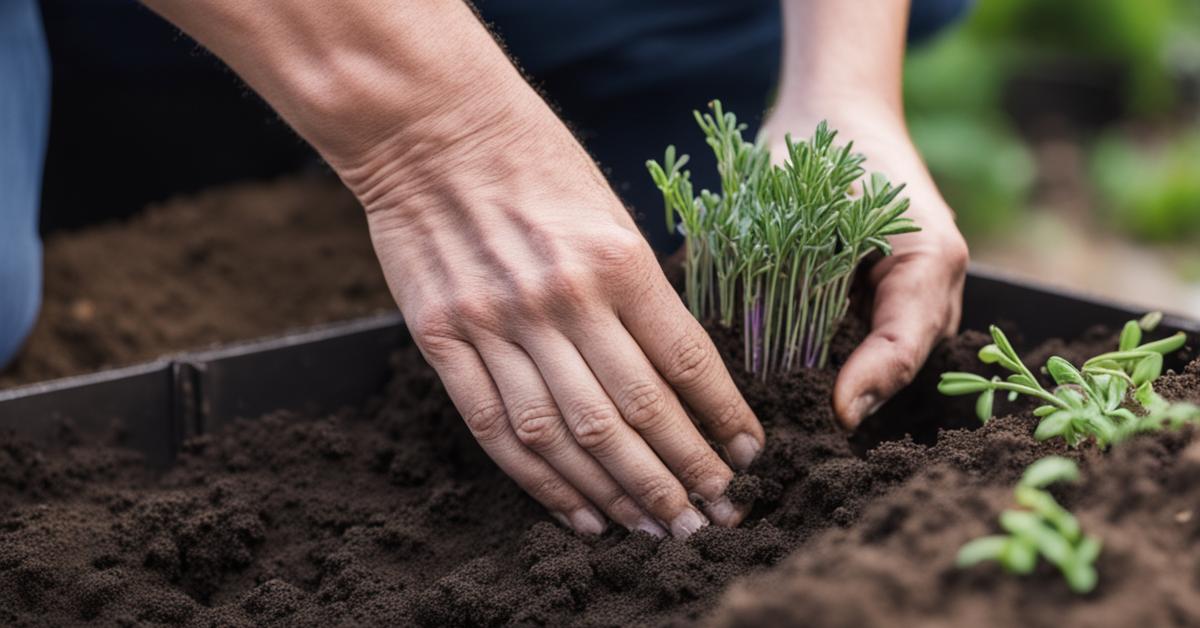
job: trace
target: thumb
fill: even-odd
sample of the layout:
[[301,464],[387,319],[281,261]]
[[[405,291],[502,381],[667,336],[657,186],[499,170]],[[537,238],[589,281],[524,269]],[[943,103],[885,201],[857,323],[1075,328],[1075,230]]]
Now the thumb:
[[840,371],[834,390],[833,401],[835,414],[844,427],[853,430],[867,417],[875,413],[882,405],[902,388],[911,382],[928,352],[924,347],[909,334],[893,328],[880,328],[872,332],[851,355]]
[[932,290],[926,273],[898,271],[887,277],[877,286],[872,331],[850,356],[840,372],[834,390],[834,410],[840,422],[848,429],[854,429],[884,403],[911,382],[947,326],[946,322],[944,296],[939,298],[940,291]]

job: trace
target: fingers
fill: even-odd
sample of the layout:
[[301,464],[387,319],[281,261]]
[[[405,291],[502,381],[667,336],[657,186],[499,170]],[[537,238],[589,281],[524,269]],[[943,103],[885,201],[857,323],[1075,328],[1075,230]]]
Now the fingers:
[[452,339],[423,340],[419,342],[423,354],[438,373],[456,407],[479,444],[506,474],[564,524],[584,534],[600,534],[604,528],[604,519],[589,501],[544,460],[521,443],[509,423],[505,407],[491,378],[476,350],[465,342]]
[[675,395],[646,358],[642,349],[615,318],[608,324],[600,322],[591,327],[589,332],[576,339],[576,344],[587,363],[623,418],[657,454],[689,493],[702,497],[704,510],[711,520],[720,525],[731,527],[739,523],[745,515],[723,494],[734,474],[703,437],[686,413]]
[[703,328],[693,317],[662,277],[653,278],[658,285],[639,291],[638,297],[630,300],[619,312],[622,322],[653,365],[691,410],[707,433],[723,446],[729,460],[736,468],[743,469],[749,466],[763,446],[765,435],[759,422],[737,389],[713,343]]
[[529,449],[540,456],[593,504],[599,507],[614,521],[631,530],[639,529],[660,537],[667,535],[666,530],[640,508],[601,465],[577,443],[565,424],[556,404],[531,358],[518,346],[498,338],[479,342],[479,351],[495,382],[507,410],[508,419],[518,440]]
[[957,301],[947,293],[944,274],[925,269],[922,264],[900,264],[885,275],[876,288],[872,330],[865,340],[856,348],[840,371],[834,392],[834,410],[840,421],[849,429],[855,428],[897,392],[912,381],[936,342],[957,324],[957,314],[947,309]]
[[707,519],[690,504],[686,490],[644,440],[628,425],[574,345],[562,335],[543,333],[531,340],[526,349],[536,364],[576,442],[607,470],[620,486],[648,513],[665,524],[674,537],[686,537],[707,524]]

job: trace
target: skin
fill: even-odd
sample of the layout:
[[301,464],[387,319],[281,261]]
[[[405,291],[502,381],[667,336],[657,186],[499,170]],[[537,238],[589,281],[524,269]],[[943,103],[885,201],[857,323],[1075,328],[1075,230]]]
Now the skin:
[[[734,385],[712,343],[667,282],[649,246],[586,152],[520,75],[462,0],[408,2],[338,1],[146,0],[146,4],[216,53],[316,148],[363,204],[382,269],[419,349],[439,375],[470,430],[499,467],[565,524],[584,534],[599,534],[609,522],[659,535],[687,536],[710,522],[736,526],[745,515],[723,495],[735,468],[746,468],[765,444],[762,427]],[[886,331],[846,366],[878,359],[909,367],[899,373],[911,377],[937,333],[908,338],[915,319],[937,316],[939,333],[957,323],[957,290],[923,292],[907,306],[897,297],[906,287],[927,290],[931,267],[961,287],[961,271],[945,272],[927,235],[876,271],[876,323]],[[797,100],[784,96],[771,119],[771,129],[810,128],[819,100],[797,88]],[[829,12],[823,22],[803,24],[804,13],[787,10],[789,38],[842,27],[835,0],[812,0]],[[870,391],[883,399],[904,382],[877,382],[864,372],[841,395],[856,399]],[[897,178],[921,168],[915,154],[880,147]],[[788,71],[816,76],[828,70],[788,62]],[[858,53],[863,68],[899,63]]]

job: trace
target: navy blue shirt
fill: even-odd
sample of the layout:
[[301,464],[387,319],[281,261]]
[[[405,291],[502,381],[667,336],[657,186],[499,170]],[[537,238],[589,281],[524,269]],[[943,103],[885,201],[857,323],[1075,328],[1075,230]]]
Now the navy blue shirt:
[[[590,0],[582,3],[553,0],[477,0],[476,7],[526,73],[571,126],[603,168],[613,186],[637,216],[650,242],[661,252],[677,246],[676,237],[666,232],[662,217],[661,197],[644,169],[647,158],[660,158],[668,143],[694,158],[693,179],[698,189],[717,187],[711,154],[690,113],[716,98],[748,124],[747,135],[753,137],[779,77],[782,37],[780,0]],[[964,13],[971,0],[913,0],[909,26],[910,41],[926,37]]]

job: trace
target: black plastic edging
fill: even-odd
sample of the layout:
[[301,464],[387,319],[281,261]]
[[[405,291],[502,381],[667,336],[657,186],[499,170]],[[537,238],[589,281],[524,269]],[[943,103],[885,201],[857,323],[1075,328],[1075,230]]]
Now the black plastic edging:
[[[171,464],[185,438],[213,431],[239,417],[251,418],[277,410],[325,412],[360,403],[380,390],[390,375],[389,355],[398,347],[411,341],[397,312],[323,326],[270,339],[238,343],[212,350],[189,352],[154,362],[0,391],[0,430],[11,429],[36,439],[52,439],[61,419],[71,421],[80,438],[104,438],[121,428],[127,445],[145,454],[148,463],[159,468]],[[1094,324],[1115,327],[1144,313],[1143,309],[1015,279],[995,269],[973,265],[965,283],[963,327],[982,329],[991,322],[1018,326],[1025,347],[1052,337],[1073,337]],[[1200,335],[1200,323],[1183,316],[1165,316],[1162,332],[1181,330]]]

